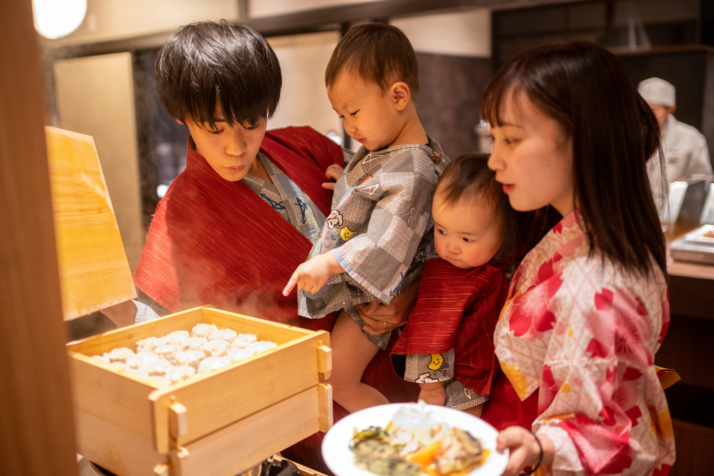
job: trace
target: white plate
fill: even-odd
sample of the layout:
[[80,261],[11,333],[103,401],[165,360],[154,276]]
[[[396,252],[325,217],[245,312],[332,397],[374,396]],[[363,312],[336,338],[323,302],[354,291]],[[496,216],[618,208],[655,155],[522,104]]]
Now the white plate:
[[707,237],[703,235],[710,231],[714,231],[714,225],[704,225],[687,234],[685,237],[687,241],[692,242],[706,244],[714,244],[714,238]]
[[[324,461],[333,473],[338,476],[375,476],[374,474],[356,466],[354,462],[354,453],[348,448],[355,428],[360,431],[370,426],[378,426],[385,428],[400,407],[417,404],[391,404],[369,408],[350,415],[340,420],[328,431],[323,440],[322,447],[322,453]],[[450,425],[461,429],[480,439],[484,448],[489,450],[490,454],[484,464],[471,472],[468,476],[500,476],[506,467],[508,460],[508,449],[503,454],[496,452],[496,440],[498,433],[496,429],[481,419],[467,413],[441,406],[427,405],[427,409],[436,413]]]

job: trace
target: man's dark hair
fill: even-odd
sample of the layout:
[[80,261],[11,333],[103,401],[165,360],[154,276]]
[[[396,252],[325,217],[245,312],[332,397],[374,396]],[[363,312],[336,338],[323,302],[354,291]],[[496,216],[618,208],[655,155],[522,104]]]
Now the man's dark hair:
[[508,196],[504,192],[501,184],[496,181],[495,172],[488,167],[489,154],[465,154],[451,161],[446,167],[440,178],[435,194],[442,200],[445,206],[452,206],[458,203],[471,203],[492,205],[500,222],[502,242],[497,258],[505,262],[515,264],[523,258],[561,218],[557,212],[553,212],[547,208],[535,211],[521,212],[514,210],[510,205]]
[[281,69],[276,55],[265,39],[251,28],[243,25],[232,25],[223,20],[219,23],[211,22],[193,23],[183,27],[168,40],[159,51],[155,64],[155,77],[158,94],[163,105],[173,117],[181,121],[188,119],[214,127],[216,119],[216,105],[220,103],[225,121],[231,124],[254,124],[263,117],[268,118],[272,116],[278,105],[282,83]]
[[653,112],[634,87],[623,65],[613,53],[594,43],[576,41],[535,48],[516,55],[500,68],[486,89],[481,104],[481,115],[493,125],[501,125],[501,105],[509,96],[517,103],[526,97],[544,114],[557,121],[564,136],[573,140],[574,208],[580,210],[579,221],[590,245],[591,257],[597,250],[606,258],[628,270],[649,274],[652,270],[651,255],[666,276],[666,253],[665,242],[647,174],[647,160],[653,160],[664,171],[660,141],[660,130]]
[[340,41],[333,52],[325,72],[325,81],[327,88],[333,83],[339,73],[344,69],[357,74],[366,80],[370,80],[378,84],[383,91],[387,90],[395,81],[402,81],[408,85],[412,96],[416,97],[419,91],[418,66],[416,55],[411,44],[405,34],[398,28],[390,25],[379,23],[368,23],[350,29]]

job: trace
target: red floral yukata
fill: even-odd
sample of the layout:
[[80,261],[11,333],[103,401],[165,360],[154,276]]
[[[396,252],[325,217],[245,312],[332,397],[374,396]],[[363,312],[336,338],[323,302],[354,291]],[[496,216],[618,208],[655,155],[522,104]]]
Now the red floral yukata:
[[523,406],[532,406],[537,391],[537,414],[531,422],[533,432],[549,435],[555,445],[555,456],[551,472],[556,475],[595,474],[667,475],[675,459],[673,429],[665,396],[653,362],[669,323],[668,291],[664,275],[655,262],[650,276],[625,271],[619,266],[603,261],[599,254],[589,257],[590,248],[573,212],[556,225],[525,258],[513,279],[509,295],[495,332],[496,354],[506,378],[496,382],[496,386],[512,385],[511,392],[517,394],[516,402],[496,401],[496,394],[508,395],[508,389],[494,389],[490,406],[486,406],[483,417],[488,421],[499,421],[500,414],[521,401]]

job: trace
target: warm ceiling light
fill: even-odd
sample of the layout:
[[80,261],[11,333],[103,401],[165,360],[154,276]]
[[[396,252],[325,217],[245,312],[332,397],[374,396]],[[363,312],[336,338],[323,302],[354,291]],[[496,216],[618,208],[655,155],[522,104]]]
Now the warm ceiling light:
[[87,0],[33,0],[33,5],[35,25],[38,32],[43,36],[49,39],[55,39],[72,33],[82,22],[85,16],[87,9]]

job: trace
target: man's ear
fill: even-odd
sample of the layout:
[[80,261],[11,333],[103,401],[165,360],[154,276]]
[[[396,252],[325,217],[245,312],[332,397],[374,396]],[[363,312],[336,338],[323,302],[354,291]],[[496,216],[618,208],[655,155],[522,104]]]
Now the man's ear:
[[668,114],[673,115],[675,112],[677,108],[677,106],[678,105],[674,104],[668,108]]
[[407,106],[410,100],[410,91],[409,87],[406,83],[402,82],[396,82],[391,86],[390,91],[395,107],[399,111],[404,110]]
[[180,125],[185,125],[185,123],[178,119],[175,119],[177,123],[182,124]]

